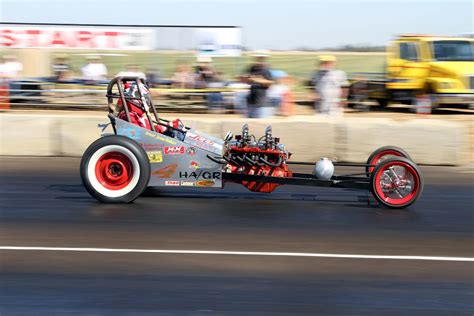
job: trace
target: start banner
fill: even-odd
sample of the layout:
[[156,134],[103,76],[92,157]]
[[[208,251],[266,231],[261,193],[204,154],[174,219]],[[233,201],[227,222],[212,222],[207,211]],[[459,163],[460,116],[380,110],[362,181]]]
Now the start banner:
[[4,26],[0,25],[0,48],[27,48],[82,49],[126,50],[149,50],[153,49],[154,31],[150,28],[131,28],[109,27],[81,27],[37,26]]

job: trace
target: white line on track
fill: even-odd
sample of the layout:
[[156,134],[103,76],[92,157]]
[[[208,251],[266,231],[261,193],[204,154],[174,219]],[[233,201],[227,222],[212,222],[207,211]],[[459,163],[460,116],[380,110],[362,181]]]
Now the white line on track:
[[65,247],[38,247],[16,246],[0,246],[0,250],[33,251],[49,251],[72,252],[96,252],[129,253],[146,253],[169,254],[226,255],[251,256],[269,256],[292,257],[307,257],[330,258],[353,259],[374,259],[397,260],[414,260],[439,261],[474,262],[474,258],[468,257],[425,256],[413,256],[391,255],[375,255],[353,254],[312,253],[282,252],[263,252],[241,251],[224,251],[202,250],[179,250],[157,249],[131,249],[109,248],[87,248]]

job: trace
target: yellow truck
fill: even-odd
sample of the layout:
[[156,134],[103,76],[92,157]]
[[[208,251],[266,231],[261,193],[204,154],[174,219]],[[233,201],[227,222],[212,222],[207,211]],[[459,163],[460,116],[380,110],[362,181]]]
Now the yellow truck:
[[368,99],[377,101],[380,106],[385,106],[391,102],[409,104],[414,105],[418,96],[429,96],[433,108],[465,104],[474,105],[474,37],[456,37],[421,35],[402,35],[393,40],[387,49],[386,73],[370,78],[369,73],[364,80],[364,74],[359,74],[357,78],[353,80],[350,88],[349,103],[355,103]]

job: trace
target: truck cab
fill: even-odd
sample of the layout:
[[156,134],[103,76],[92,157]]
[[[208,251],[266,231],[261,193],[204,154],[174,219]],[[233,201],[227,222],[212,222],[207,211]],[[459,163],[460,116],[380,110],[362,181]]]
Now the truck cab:
[[388,48],[387,55],[386,84],[386,101],[396,101],[411,104],[418,95],[429,95],[434,106],[454,104],[474,104],[474,38],[464,37],[444,37],[421,35],[402,35],[392,41]]

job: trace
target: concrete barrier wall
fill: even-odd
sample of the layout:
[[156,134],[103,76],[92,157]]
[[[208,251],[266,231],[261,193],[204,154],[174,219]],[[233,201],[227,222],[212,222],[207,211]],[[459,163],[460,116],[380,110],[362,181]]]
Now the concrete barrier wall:
[[42,156],[57,155],[57,137],[54,130],[57,120],[50,117],[42,117],[40,120],[38,117],[26,115],[0,115],[0,155],[23,155]]
[[[315,161],[322,157],[336,158],[340,161],[355,162],[365,162],[372,151],[384,145],[393,145],[405,148],[417,163],[439,165],[460,165],[472,162],[472,138],[469,133],[469,126],[460,123],[429,119],[416,119],[405,121],[396,121],[388,119],[366,118],[361,119],[349,118],[336,120],[310,116],[256,120],[241,118],[226,118],[217,120],[207,117],[197,117],[184,121],[187,125],[221,138],[229,130],[238,135],[243,124],[248,123],[251,131],[257,138],[263,135],[265,127],[271,124],[274,136],[280,137],[281,141],[293,155],[291,159],[302,161]],[[57,156],[81,156],[88,145],[100,136],[101,132],[97,124],[108,123],[107,117],[75,115],[26,115],[5,113],[0,115],[0,155]],[[112,132],[109,126],[107,132]]]

